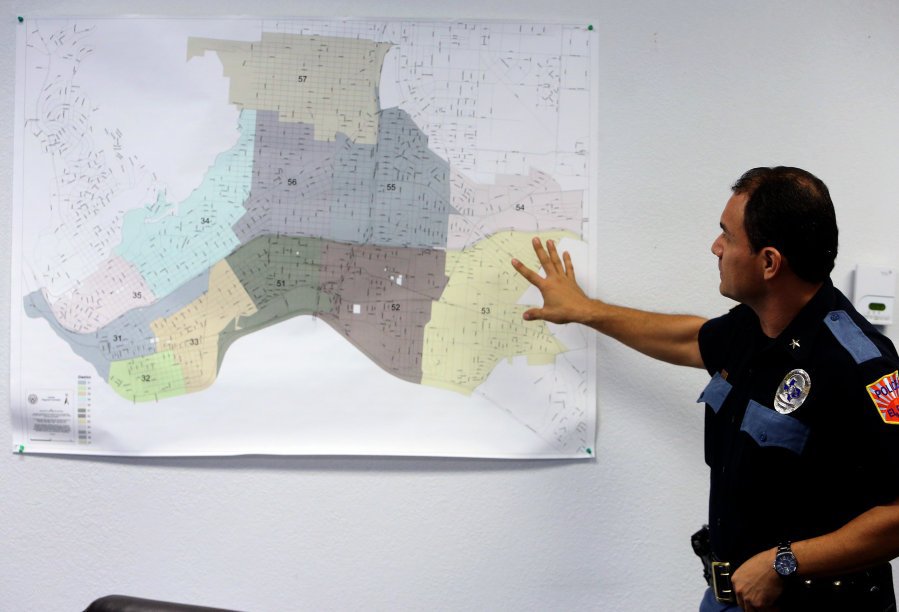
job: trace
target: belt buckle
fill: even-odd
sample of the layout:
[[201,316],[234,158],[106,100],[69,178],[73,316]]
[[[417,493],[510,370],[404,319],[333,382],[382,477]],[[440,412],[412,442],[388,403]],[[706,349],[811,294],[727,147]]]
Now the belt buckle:
[[729,562],[712,561],[712,586],[716,599],[720,603],[736,603],[736,600],[731,581],[731,566]]

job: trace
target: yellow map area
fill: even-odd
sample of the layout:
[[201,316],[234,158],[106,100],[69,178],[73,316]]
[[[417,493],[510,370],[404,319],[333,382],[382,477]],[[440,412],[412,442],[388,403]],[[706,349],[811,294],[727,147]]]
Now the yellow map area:
[[187,60],[211,50],[217,53],[224,67],[224,75],[230,78],[230,102],[245,108],[267,111],[277,111],[281,122],[301,122],[314,125],[316,140],[333,141],[339,131],[358,143],[377,144],[379,108],[378,90],[383,60],[392,45],[357,39],[264,32],[259,42],[244,42],[202,38],[189,38]]
[[252,315],[257,310],[253,302],[226,261],[222,259],[210,270],[209,289],[205,294],[168,318],[158,319],[150,325],[156,336],[158,349],[172,351],[176,362],[180,364],[187,392],[194,392],[211,385],[215,380],[217,374],[219,353],[219,334],[242,316]]
[[[501,359],[525,355],[532,366],[552,363],[557,355],[567,349],[551,334],[545,322],[524,323],[521,315],[529,307],[515,304],[530,284],[512,268],[510,261],[514,252],[529,268],[539,269],[540,265],[531,246],[532,232],[508,232],[498,233],[461,252],[447,252],[447,274],[449,281],[439,302],[434,303],[430,322],[426,325],[422,361],[422,384],[446,389],[468,395],[485,380]],[[572,232],[557,231],[540,234],[542,240],[552,239],[558,241],[565,237],[580,238]]]
[[220,332],[233,325],[239,317],[251,315],[257,311],[253,302],[226,261],[222,260],[211,269],[208,292],[169,317],[151,322],[151,328],[155,335],[158,354],[111,363],[110,383],[119,394],[134,401],[151,401],[168,396],[194,392],[210,386],[215,380],[218,368]]

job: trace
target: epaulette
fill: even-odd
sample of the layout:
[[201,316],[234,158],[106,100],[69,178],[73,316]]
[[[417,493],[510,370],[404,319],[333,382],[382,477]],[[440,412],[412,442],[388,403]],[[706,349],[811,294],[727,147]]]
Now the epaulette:
[[858,365],[864,362],[883,356],[881,351],[864,333],[852,319],[848,313],[842,310],[837,310],[829,313],[825,317],[824,322],[836,339],[849,353]]

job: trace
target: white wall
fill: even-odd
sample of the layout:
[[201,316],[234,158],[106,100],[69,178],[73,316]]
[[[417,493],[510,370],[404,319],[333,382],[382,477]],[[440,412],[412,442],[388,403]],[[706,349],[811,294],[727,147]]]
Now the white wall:
[[[687,539],[705,518],[707,487],[701,448],[702,410],[693,402],[705,380],[704,374],[655,363],[605,339],[600,344],[598,458],[590,463],[368,458],[85,459],[0,454],[0,610],[77,611],[99,596],[115,593],[248,610],[694,610],[704,585]],[[177,1],[173,0],[0,0],[0,185],[0,241],[10,241],[15,16],[146,14],[453,17],[593,22],[601,46],[599,204],[600,296],[644,308],[716,315],[730,306],[717,292],[716,263],[709,250],[730,185],[749,166],[787,164],[808,168],[827,181],[837,206],[842,248],[833,280],[846,290],[856,262],[899,268],[896,178],[899,174],[899,5],[893,0],[720,1],[472,0],[457,3],[344,0]],[[0,255],[0,337],[8,337],[8,247]],[[0,342],[0,372],[9,368],[9,341]],[[0,440],[11,440],[8,418],[1,418]],[[896,343],[899,325],[887,330]]]

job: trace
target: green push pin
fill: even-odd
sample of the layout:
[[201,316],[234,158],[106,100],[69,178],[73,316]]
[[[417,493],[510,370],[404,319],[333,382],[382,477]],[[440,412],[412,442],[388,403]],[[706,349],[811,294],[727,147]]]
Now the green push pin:
[[18,18],[17,18],[19,23],[23,23],[24,22],[24,18],[22,16],[18,16]]
[[588,32],[589,31],[593,31],[594,30],[594,26],[591,24],[590,23],[587,27]]
[[18,447],[18,453],[24,453],[24,449],[25,449],[24,445],[21,445],[21,443]]

